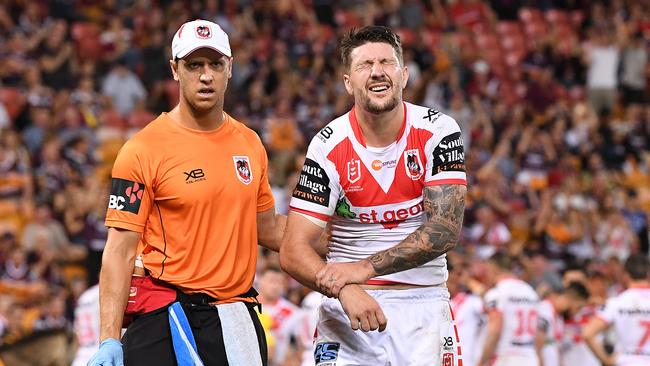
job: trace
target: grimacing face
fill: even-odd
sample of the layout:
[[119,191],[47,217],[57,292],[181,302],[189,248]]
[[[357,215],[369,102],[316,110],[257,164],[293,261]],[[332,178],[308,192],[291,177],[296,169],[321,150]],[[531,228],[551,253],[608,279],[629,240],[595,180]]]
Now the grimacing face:
[[223,55],[216,51],[208,48],[201,48],[174,62],[174,60],[170,61],[173,74],[175,80],[179,81],[180,87],[180,98],[186,101],[189,106],[196,112],[201,113],[207,113],[217,106],[223,106],[225,92],[228,84],[228,80],[232,74],[232,59]]
[[381,42],[369,42],[353,49],[350,55],[350,68],[344,76],[344,84],[348,93],[354,97],[355,105],[369,112],[377,114],[390,111],[396,108],[402,100],[402,93],[407,84],[408,76],[408,68],[402,65],[395,51],[390,44]]

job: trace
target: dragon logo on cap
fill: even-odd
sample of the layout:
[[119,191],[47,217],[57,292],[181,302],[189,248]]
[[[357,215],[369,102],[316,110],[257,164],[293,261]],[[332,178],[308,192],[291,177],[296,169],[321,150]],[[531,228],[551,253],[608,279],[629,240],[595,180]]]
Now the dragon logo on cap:
[[206,39],[211,38],[211,31],[209,26],[205,25],[200,25],[196,27],[196,33],[198,38]]

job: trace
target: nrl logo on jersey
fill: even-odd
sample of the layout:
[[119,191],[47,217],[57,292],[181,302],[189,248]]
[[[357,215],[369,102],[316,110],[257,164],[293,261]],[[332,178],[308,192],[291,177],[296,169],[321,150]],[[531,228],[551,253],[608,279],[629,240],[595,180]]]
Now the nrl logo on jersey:
[[423,169],[421,160],[419,154],[419,149],[413,149],[411,150],[406,150],[404,153],[404,162],[406,170],[407,175],[413,180],[417,180],[421,177],[423,173]]
[[354,183],[358,181],[361,177],[361,161],[357,159],[353,159],[350,161],[348,161],[347,166],[347,170],[348,174],[347,176],[349,183]]
[[252,172],[250,168],[250,164],[248,156],[233,156],[233,160],[235,167],[236,173],[239,180],[243,183],[247,185],[252,182]]

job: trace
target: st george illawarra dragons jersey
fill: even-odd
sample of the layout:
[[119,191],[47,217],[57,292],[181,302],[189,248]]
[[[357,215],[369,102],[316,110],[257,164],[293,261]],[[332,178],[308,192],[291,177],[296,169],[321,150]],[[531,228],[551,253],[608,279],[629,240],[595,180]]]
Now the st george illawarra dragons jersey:
[[[433,109],[404,102],[405,116],[397,140],[386,147],[367,147],[356,118],[354,109],[326,125],[311,141],[301,173],[290,204],[292,211],[305,215],[320,224],[330,223],[331,235],[327,260],[331,262],[345,262],[362,260],[379,251],[393,247],[422,225],[426,218],[423,205],[423,186],[451,184],[466,184],[463,142],[459,126],[454,119]],[[368,282],[377,284],[398,283],[421,285],[437,285],[445,282],[447,278],[446,260],[444,255],[419,267],[389,275],[378,277]]]

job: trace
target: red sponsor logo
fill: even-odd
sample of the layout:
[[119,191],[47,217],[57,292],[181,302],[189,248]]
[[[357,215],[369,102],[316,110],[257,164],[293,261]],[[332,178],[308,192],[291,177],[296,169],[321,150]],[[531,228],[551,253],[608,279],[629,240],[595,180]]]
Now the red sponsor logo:
[[359,219],[361,223],[380,223],[385,227],[391,229],[398,226],[400,221],[403,221],[411,217],[421,214],[423,210],[423,203],[421,202],[410,207],[406,208],[383,210],[378,211],[372,208],[370,212],[363,212],[359,214]]

